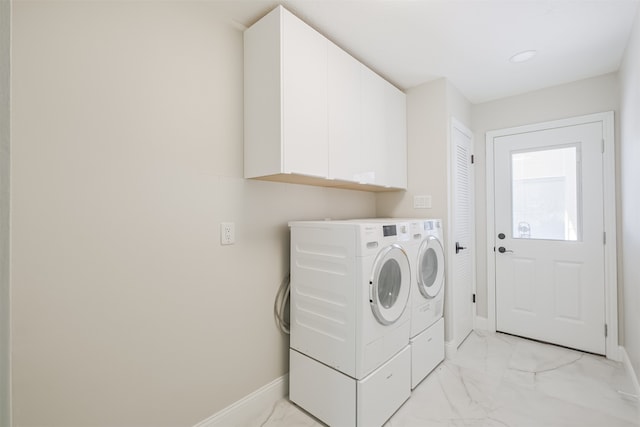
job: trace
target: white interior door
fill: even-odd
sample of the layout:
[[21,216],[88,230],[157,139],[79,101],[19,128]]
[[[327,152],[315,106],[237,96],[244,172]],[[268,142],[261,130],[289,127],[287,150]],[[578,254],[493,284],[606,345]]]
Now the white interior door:
[[605,301],[603,191],[603,130],[601,121],[503,136],[494,139],[495,231],[496,330],[601,354],[605,354]]
[[453,336],[449,336],[449,340],[453,339],[455,345],[459,346],[473,329],[473,323],[474,263],[474,196],[473,173],[471,160],[472,152],[472,141],[471,132],[455,120],[452,125],[451,139],[452,143],[451,156],[452,196],[453,203],[450,228],[451,234],[449,241],[449,281],[446,285],[450,291],[448,295],[452,296],[453,314],[449,321],[453,326]]

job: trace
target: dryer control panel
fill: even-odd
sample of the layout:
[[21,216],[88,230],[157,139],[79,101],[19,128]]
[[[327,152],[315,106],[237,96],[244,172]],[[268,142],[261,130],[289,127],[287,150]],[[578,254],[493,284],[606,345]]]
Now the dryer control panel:
[[397,226],[395,225],[383,225],[383,235],[384,237],[393,236],[397,236]]

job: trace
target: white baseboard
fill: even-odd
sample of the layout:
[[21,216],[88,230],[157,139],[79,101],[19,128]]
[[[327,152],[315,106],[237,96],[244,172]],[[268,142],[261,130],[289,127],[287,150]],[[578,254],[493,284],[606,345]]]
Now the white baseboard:
[[622,355],[622,362],[624,366],[627,373],[631,379],[634,389],[633,394],[640,397],[640,385],[637,374],[634,369],[632,364],[624,347],[620,345],[619,350],[619,354]]
[[458,346],[457,346],[455,341],[451,340],[452,341],[446,341],[445,344],[445,359],[449,359],[456,355]]
[[[612,347],[607,346],[607,348],[605,356],[606,358],[617,362],[623,362],[623,354],[624,348],[621,346],[617,345],[617,338],[616,340],[616,345]],[[609,351],[609,348],[611,348],[611,351]]]
[[473,322],[473,326],[474,330],[478,330],[487,331],[489,330],[488,325],[488,319],[485,317],[475,316]]
[[208,418],[196,424],[194,427],[218,427],[245,426],[250,424],[256,420],[259,416],[270,408],[280,399],[288,395],[288,374],[285,374],[253,392]]

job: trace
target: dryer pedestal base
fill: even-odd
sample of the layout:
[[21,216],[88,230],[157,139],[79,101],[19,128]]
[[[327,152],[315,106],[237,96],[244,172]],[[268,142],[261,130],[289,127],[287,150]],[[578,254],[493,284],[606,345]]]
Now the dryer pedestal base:
[[411,356],[411,390],[415,389],[420,382],[441,362],[444,360],[445,351],[444,350],[444,319],[440,318],[438,321],[410,340]]
[[290,348],[289,399],[325,423],[332,426],[350,426],[363,427],[382,426],[400,407],[410,397],[411,385],[410,361],[411,355],[409,345],[362,380],[356,380]]

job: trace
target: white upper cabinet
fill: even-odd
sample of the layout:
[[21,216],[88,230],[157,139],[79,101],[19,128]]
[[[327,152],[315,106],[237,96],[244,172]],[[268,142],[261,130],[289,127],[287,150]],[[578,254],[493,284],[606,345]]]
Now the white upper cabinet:
[[329,148],[329,177],[334,179],[359,182],[362,173],[361,158],[361,101],[360,96],[361,92],[360,75],[362,64],[333,43],[329,43],[328,60],[328,106]]
[[297,173],[326,178],[328,174],[327,81],[327,60],[328,40],[293,15],[285,11],[282,15],[282,56],[283,115],[282,119],[284,132],[283,137],[284,173]]
[[365,174],[367,182],[382,186],[394,188],[407,188],[407,154],[406,95],[389,83],[367,68],[362,67],[362,102],[363,106],[362,119],[362,161],[365,165],[364,170],[369,172]]
[[327,55],[328,41],[321,35],[280,6],[244,32],[245,90],[244,98],[245,112],[245,177],[249,178],[288,174],[297,174],[324,178],[328,176],[327,82]]
[[406,188],[406,114],[405,95],[379,76],[286,10],[279,6],[244,32],[245,85],[244,104],[245,113],[244,142],[245,177],[336,187],[342,187],[378,191]]
[[385,145],[387,152],[386,161],[387,169],[386,182],[390,187],[399,188],[407,188],[407,128],[406,95],[401,91],[388,83],[385,89],[385,104],[386,108],[385,119]]
[[388,83],[368,68],[362,66],[361,71],[362,95],[362,119],[361,123],[362,141],[362,151],[363,173],[361,181],[378,185],[385,185],[387,181],[387,160],[385,116],[386,112],[385,99],[385,90]]

